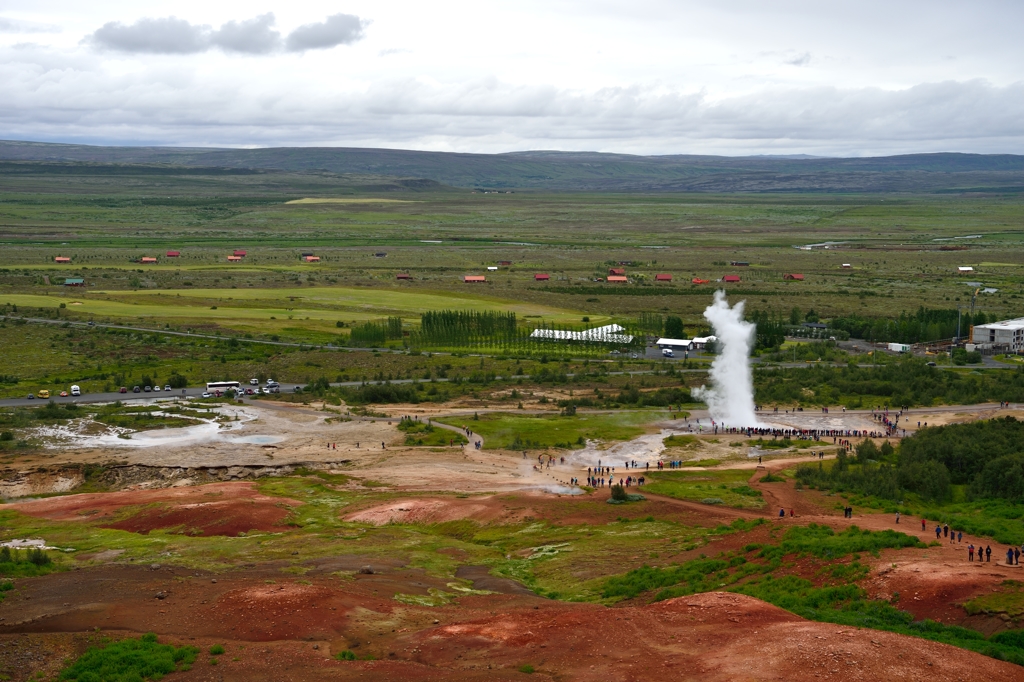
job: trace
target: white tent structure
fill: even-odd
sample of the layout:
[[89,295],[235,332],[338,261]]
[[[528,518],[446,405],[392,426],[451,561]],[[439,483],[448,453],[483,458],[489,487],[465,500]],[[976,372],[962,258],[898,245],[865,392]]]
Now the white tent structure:
[[607,343],[612,344],[627,344],[632,342],[634,338],[632,335],[624,334],[625,329],[621,326],[616,324],[612,324],[580,331],[549,329],[536,329],[531,333],[530,338],[535,339],[542,339],[558,341],[575,342]]

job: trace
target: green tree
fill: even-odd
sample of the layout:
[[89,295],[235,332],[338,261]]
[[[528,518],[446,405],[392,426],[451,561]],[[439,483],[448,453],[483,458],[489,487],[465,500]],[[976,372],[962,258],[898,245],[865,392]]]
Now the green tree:
[[665,319],[664,328],[664,333],[667,338],[674,338],[681,339],[685,337],[685,332],[683,322],[681,318],[677,316],[669,316]]

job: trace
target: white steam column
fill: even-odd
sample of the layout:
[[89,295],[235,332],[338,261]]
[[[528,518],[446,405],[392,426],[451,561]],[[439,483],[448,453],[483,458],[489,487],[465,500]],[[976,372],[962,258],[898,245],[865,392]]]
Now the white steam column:
[[744,301],[730,308],[724,291],[715,291],[713,303],[703,313],[714,329],[718,354],[711,365],[710,374],[711,388],[703,386],[691,390],[692,396],[707,403],[712,419],[727,427],[754,427],[760,425],[754,410],[752,371],[749,360],[755,337],[755,325],[743,319]]

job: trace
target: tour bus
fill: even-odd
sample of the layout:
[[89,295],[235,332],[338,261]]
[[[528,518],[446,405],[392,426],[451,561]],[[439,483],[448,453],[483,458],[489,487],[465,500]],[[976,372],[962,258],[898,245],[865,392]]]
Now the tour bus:
[[218,396],[231,389],[237,393],[240,389],[240,382],[236,381],[220,381],[216,382],[208,382],[206,385],[206,392]]

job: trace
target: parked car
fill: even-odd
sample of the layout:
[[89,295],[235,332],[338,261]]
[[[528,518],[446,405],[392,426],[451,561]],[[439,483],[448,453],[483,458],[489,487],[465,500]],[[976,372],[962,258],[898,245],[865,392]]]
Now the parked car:
[[70,388],[71,395],[77,397],[77,396],[81,396],[81,390],[79,386],[77,385],[72,385]]
[[41,399],[47,399],[50,397],[50,393],[47,389],[43,389],[38,392],[37,397]]
[[172,387],[169,385],[165,385],[163,390],[166,392],[168,392],[172,391]]
[[154,386],[153,387],[153,391],[158,392],[162,391],[161,390],[161,387],[158,385]]
[[136,385],[133,389],[133,393],[140,393],[142,390],[140,386]]
[[204,391],[201,396],[203,398],[209,398],[213,397],[212,394],[206,391]]
[[127,387],[122,386],[119,390],[119,393],[124,394],[128,392]]
[[272,386],[270,387],[276,386],[278,385],[278,381],[277,383],[274,379],[268,379],[266,383],[267,386]]
[[264,395],[268,395],[272,393],[271,392],[270,388],[266,387],[264,387],[263,389],[262,387],[262,392]]
[[259,382],[258,378],[254,378],[250,379],[249,384],[252,386],[258,386]]
[[152,391],[152,387],[148,385],[145,385],[143,389],[144,392],[150,392]]
[[32,400],[36,399],[35,398],[35,395],[31,393],[27,395],[27,399]]
[[61,397],[68,397],[68,395],[67,391],[61,391],[60,396]]
[[245,394],[248,395],[254,395],[254,391],[252,388],[248,388],[246,389],[245,390]]
[[271,387],[271,392],[276,394],[281,392],[279,386],[275,385],[276,386]]

